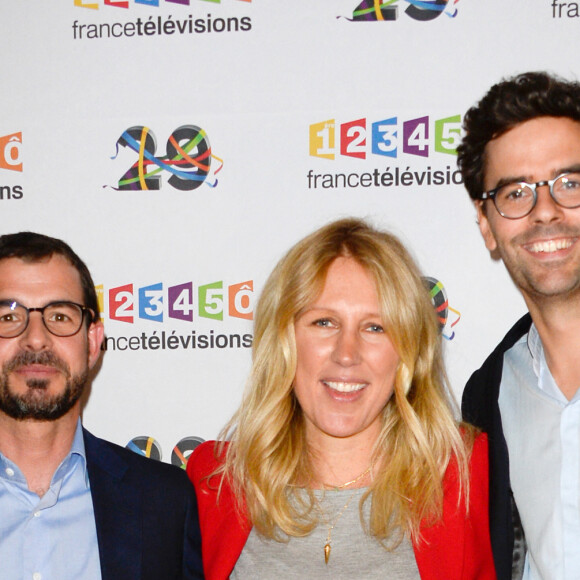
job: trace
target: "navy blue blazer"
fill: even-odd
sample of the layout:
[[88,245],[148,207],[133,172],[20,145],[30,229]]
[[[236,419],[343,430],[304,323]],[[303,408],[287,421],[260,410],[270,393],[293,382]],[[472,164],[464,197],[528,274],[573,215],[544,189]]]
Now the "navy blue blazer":
[[103,580],[185,580],[204,578],[201,556],[201,541],[195,492],[185,472],[177,467],[146,458],[124,448],[96,437],[83,429],[87,466],[95,517],[102,577]]
[[525,555],[525,540],[519,516],[512,493],[509,476],[509,458],[507,444],[504,436],[498,400],[503,369],[504,354],[523,336],[529,331],[532,322],[529,312],[515,324],[488,357],[479,370],[474,372],[467,383],[462,396],[462,412],[464,420],[476,426],[488,434],[489,446],[489,471],[490,481],[489,492],[490,530],[492,546],[498,580],[510,580],[514,578],[521,578]]

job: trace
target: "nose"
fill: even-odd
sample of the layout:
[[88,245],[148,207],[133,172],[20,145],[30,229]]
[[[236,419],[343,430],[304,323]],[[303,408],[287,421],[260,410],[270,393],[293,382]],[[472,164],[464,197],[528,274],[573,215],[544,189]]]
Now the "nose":
[[343,328],[337,335],[333,353],[333,360],[342,366],[350,366],[358,364],[361,358],[360,341],[361,339],[358,330]]
[[540,223],[549,223],[561,220],[564,215],[563,208],[557,204],[550,193],[549,186],[547,184],[536,187],[537,201],[530,215],[535,222]]
[[27,350],[35,352],[38,352],[48,348],[52,342],[52,336],[46,327],[44,323],[40,312],[30,312],[28,325],[25,331],[20,335],[19,339],[22,347]]

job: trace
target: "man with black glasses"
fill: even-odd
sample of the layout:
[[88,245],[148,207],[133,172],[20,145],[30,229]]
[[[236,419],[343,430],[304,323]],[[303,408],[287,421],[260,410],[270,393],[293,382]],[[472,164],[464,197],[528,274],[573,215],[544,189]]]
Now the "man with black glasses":
[[9,579],[110,580],[202,578],[197,507],[194,491],[184,472],[172,466],[153,461],[93,436],[80,424],[81,396],[88,380],[89,372],[98,361],[104,333],[94,285],[87,267],[65,242],[31,232],[0,236],[0,577]]
[[[463,394],[463,418],[488,432],[490,439],[490,523],[497,574],[501,580],[510,578],[571,580],[580,578],[580,344],[580,85],[543,73],[526,73],[496,84],[464,118],[465,137],[458,151],[458,162],[468,191],[475,204],[480,229],[488,251],[502,259],[530,312],[516,323],[478,371],[470,379]],[[517,533],[514,551],[514,532],[522,523],[524,538]]]

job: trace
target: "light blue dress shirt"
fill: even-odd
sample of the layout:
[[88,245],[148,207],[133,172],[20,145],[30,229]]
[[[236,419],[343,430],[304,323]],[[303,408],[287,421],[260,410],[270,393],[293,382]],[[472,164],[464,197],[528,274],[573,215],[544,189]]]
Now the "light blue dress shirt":
[[536,328],[532,325],[528,335],[521,338],[504,356],[504,365],[499,400],[503,428],[509,452],[510,481],[528,544],[523,580],[578,580],[580,576],[580,389],[569,402],[556,384],[549,370],[540,338]]
[[42,498],[28,490],[27,482],[19,468],[0,453],[0,577],[5,580],[101,580],[101,574],[95,522],[81,425],[79,420],[76,430],[71,450],[55,472],[49,489]]

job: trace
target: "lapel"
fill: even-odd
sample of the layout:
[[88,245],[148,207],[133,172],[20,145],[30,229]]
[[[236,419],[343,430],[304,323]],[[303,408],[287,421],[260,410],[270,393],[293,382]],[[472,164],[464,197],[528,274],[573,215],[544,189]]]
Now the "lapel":
[[214,452],[215,441],[206,441],[194,450],[188,461],[187,472],[196,489],[202,540],[203,569],[207,580],[222,580],[229,577],[242,551],[252,527],[247,518],[239,513],[235,495],[227,479],[223,482],[218,501],[218,488],[220,488],[220,477],[215,477],[209,480],[205,476],[215,471],[224,458],[216,459]]
[[141,488],[130,481],[129,467],[123,458],[115,452],[114,448],[83,429],[88,471],[96,525],[102,577],[103,580],[120,580],[141,578],[142,542],[142,505]]
[[464,390],[462,404],[463,418],[489,434],[489,522],[496,569],[498,578],[505,580],[512,578],[512,568],[514,539],[512,518],[520,519],[511,494],[509,475],[509,460],[507,446],[504,436],[498,400],[503,369],[503,356],[530,328],[532,321],[528,312],[512,327],[479,369],[473,373]]

